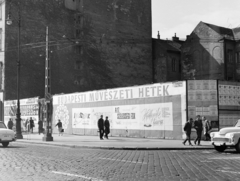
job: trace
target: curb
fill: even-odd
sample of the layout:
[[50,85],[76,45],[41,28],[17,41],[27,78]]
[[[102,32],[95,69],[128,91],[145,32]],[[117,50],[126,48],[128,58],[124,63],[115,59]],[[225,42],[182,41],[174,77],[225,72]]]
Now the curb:
[[134,150],[136,151],[147,150],[151,151],[156,150],[209,150],[214,149],[214,147],[208,146],[195,146],[189,147],[191,146],[181,147],[121,147],[103,146],[89,146],[75,145],[59,144],[55,144],[43,142],[39,142],[27,141],[22,140],[15,143],[26,144],[35,144],[40,145],[55,146],[62,147],[75,148],[92,149],[96,149],[113,150]]

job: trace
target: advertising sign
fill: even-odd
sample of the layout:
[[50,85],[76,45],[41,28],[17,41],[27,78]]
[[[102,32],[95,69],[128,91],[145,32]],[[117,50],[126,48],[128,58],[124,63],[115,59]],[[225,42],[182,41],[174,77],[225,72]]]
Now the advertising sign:
[[217,81],[215,80],[189,80],[187,81],[188,85],[188,118],[193,118],[194,120],[197,115],[204,116],[208,119],[212,121],[216,121],[218,120],[217,91]]
[[[27,120],[31,119],[30,118],[31,116],[34,121],[35,126],[34,128],[34,132],[37,132],[38,118],[38,112],[39,108],[38,103],[38,97],[34,97],[36,98],[21,99],[20,102],[20,109],[21,117],[22,131],[26,131],[27,129]],[[16,125],[16,121],[17,105],[17,100],[11,100],[7,101],[4,101],[4,121],[7,126],[7,124],[10,118],[13,120],[14,124],[15,125]],[[15,127],[14,128],[15,130]]]
[[219,81],[219,104],[220,108],[231,109],[237,109],[237,107],[240,107],[240,83],[236,82]]
[[[70,133],[77,133],[77,131],[82,129],[87,130],[98,130],[97,122],[102,114],[104,118],[107,116],[110,122],[110,129],[116,130],[116,134],[128,130],[135,134],[142,134],[153,131],[160,131],[168,133],[170,137],[182,137],[182,125],[186,120],[186,82],[175,82],[173,83],[168,83],[147,85],[114,89],[109,89],[89,92],[60,95],[54,95],[53,98],[53,122],[57,122],[59,118],[62,122],[65,130]],[[114,135],[114,131],[110,133]]]

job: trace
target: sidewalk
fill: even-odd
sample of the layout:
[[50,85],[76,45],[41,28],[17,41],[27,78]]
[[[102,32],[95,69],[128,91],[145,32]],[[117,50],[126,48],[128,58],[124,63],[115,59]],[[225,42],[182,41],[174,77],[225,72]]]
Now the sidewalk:
[[[175,140],[159,139],[139,138],[117,137],[109,137],[109,139],[100,140],[98,136],[92,136],[70,135],[66,134],[62,136],[58,136],[58,134],[53,134],[53,141],[49,142],[43,141],[42,140],[43,135],[33,134],[28,134],[30,135],[23,134],[23,140],[19,140],[15,141],[19,143],[36,144],[42,144],[46,145],[57,146],[77,148],[81,148],[102,149],[108,149],[139,150],[182,150],[213,149],[213,147],[209,141],[202,141],[200,146],[188,146],[188,142],[185,147],[182,143],[182,140]],[[191,144],[194,144],[193,140]]]

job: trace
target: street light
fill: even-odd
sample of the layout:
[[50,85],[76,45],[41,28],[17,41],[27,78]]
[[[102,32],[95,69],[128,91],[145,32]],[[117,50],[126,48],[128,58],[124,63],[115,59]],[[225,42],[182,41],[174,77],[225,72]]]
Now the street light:
[[[17,65],[17,105],[16,122],[16,138],[19,139],[23,139],[21,128],[21,120],[20,103],[19,97],[20,93],[20,85],[19,87],[20,79],[20,35],[21,19],[20,8],[20,4],[18,1],[18,48]],[[8,25],[12,25],[13,22],[11,18],[10,13],[9,13],[7,18],[6,20],[6,24]]]

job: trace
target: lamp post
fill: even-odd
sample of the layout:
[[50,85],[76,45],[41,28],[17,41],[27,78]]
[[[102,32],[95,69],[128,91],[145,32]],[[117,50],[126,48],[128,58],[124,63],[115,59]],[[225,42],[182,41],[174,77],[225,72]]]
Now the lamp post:
[[[18,3],[18,41],[17,58],[17,104],[16,121],[16,138],[19,139],[23,139],[21,128],[21,120],[20,103],[20,99],[19,101],[20,95],[20,85],[19,87],[20,81],[20,49],[20,38],[21,22],[20,5],[20,3]],[[6,22],[7,25],[12,25],[12,21],[9,13]]]

